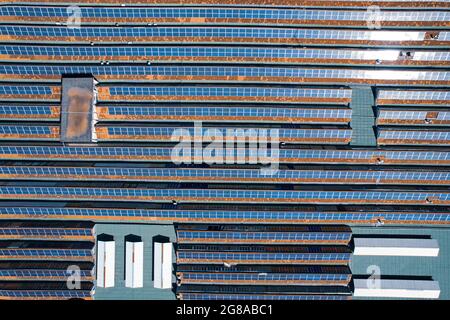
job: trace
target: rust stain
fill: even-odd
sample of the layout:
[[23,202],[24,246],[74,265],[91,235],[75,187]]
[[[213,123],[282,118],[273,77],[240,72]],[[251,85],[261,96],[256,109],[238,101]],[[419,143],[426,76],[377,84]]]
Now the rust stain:
[[[175,114],[169,115],[165,115],[149,114],[151,115],[139,114],[134,115],[126,114],[109,114],[109,107],[95,107],[100,120],[150,121],[158,120],[159,121],[169,121],[173,120],[182,121],[256,121],[278,122],[299,123],[347,123],[351,121],[351,118],[331,118],[299,117],[277,116],[270,117],[268,116],[213,116],[191,115],[179,115]],[[325,110],[335,110],[333,109],[322,109]]]
[[111,95],[99,90],[99,100],[108,101],[196,101],[194,102],[203,101],[252,101],[259,102],[257,101],[272,102],[292,102],[315,103],[326,103],[347,104],[351,102],[351,98],[323,98],[287,97],[288,96],[280,97],[255,97],[247,96],[245,97],[235,96],[174,96],[136,95]]
[[380,105],[394,105],[392,104],[411,105],[450,105],[450,100],[422,100],[402,99],[377,99],[377,104]]
[[[359,84],[382,85],[431,85],[446,86],[450,85],[450,80],[412,80],[390,79],[345,78],[333,78],[295,77],[249,76],[196,76],[192,75],[188,76],[156,75],[127,75],[121,74],[119,75],[96,75],[97,79],[102,81],[123,80],[134,81],[138,80],[145,81],[181,81],[187,82],[196,81],[247,82],[297,83],[304,83],[315,84],[320,83]],[[37,75],[0,74],[0,79],[11,80],[55,80],[60,81],[61,75],[44,75],[46,74]],[[53,94],[60,94],[56,92]]]
[[[367,26],[367,22],[358,20],[337,20],[325,19],[321,20],[309,19],[284,19],[262,18],[219,18],[197,17],[180,17],[176,18],[166,17],[157,18],[153,17],[114,17],[80,17],[81,23],[113,23],[158,24],[222,24],[253,25],[269,24],[272,25],[301,25],[334,26]],[[379,21],[381,27],[446,27],[450,26],[450,21],[423,21],[419,20],[415,21],[403,20],[400,19],[395,21]],[[49,16],[45,17],[39,16],[1,16],[4,21],[16,22],[20,21],[29,22],[56,22],[65,23],[66,16]],[[426,37],[429,39],[433,39],[433,37]]]
[[450,41],[442,41],[438,39],[411,40],[399,41],[369,40],[360,40],[354,39],[350,40],[334,39],[286,38],[260,38],[216,37],[128,37],[96,36],[74,37],[59,37],[37,36],[15,36],[0,35],[0,41],[19,41],[23,40],[34,41],[43,41],[55,43],[55,41],[74,42],[97,42],[99,43],[110,42],[157,43],[206,43],[210,42],[215,43],[261,43],[290,44],[345,45],[353,44],[356,45],[381,46],[448,46]]
[[380,145],[400,145],[404,144],[417,145],[450,145],[450,140],[446,140],[432,139],[427,140],[405,139],[390,139],[378,138],[376,142]]

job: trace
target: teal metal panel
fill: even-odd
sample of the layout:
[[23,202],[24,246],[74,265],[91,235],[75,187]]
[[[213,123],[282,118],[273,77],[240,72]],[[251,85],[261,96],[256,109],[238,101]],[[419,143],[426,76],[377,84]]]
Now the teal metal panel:
[[374,130],[375,118],[372,107],[375,101],[373,93],[370,87],[352,87],[352,100],[350,104],[352,111],[352,119],[350,124],[352,129],[352,139],[349,145],[356,146],[376,146],[376,138]]

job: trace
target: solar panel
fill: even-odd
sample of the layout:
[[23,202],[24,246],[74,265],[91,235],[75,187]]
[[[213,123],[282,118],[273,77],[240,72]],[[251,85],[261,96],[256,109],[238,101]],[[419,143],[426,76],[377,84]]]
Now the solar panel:
[[297,263],[314,264],[347,264],[350,258],[350,254],[346,253],[322,253],[318,254],[314,253],[254,253],[228,252],[189,252],[177,251],[177,263],[216,263],[223,264],[223,262],[245,264],[264,264],[268,263],[275,264],[284,264],[289,263],[293,264]]
[[[325,164],[329,163],[338,164],[354,163],[365,164],[388,165],[406,165],[411,164],[424,166],[427,165],[446,165],[450,164],[450,152],[440,151],[422,151],[418,150],[414,151],[398,150],[391,151],[381,150],[334,150],[312,149],[279,149],[279,159],[280,163],[312,163]],[[0,146],[0,158],[14,160],[26,159],[41,160],[61,160],[68,161],[72,160],[79,161],[83,160],[94,161],[116,161],[127,160],[136,162],[141,161],[152,162],[167,161],[172,162],[172,148],[168,147],[89,147],[79,146],[75,147],[61,146],[52,147],[35,145],[36,146]],[[249,156],[248,149],[237,148],[229,152],[235,158],[241,158],[240,155]]]
[[60,101],[60,88],[56,86],[32,85],[0,85],[0,99],[8,101],[32,100],[43,101]]
[[348,104],[351,99],[351,90],[347,89],[325,89],[295,88],[261,87],[241,87],[207,86],[203,87],[169,86],[150,87],[136,86],[131,87],[125,86],[116,86],[112,87],[99,87],[99,100],[102,101],[171,101],[235,101],[245,103],[277,102],[279,103],[302,102],[308,103],[315,102],[339,104]]
[[19,80],[27,80],[31,77],[59,82],[62,74],[92,74],[99,80],[107,81],[111,80],[154,81],[159,82],[182,79],[188,82],[211,80],[225,82],[239,82],[300,83],[320,83],[324,82],[337,83],[384,83],[391,84],[395,81],[414,85],[427,83],[448,84],[450,79],[450,73],[445,71],[362,70],[354,69],[287,68],[261,67],[185,66],[103,66],[27,65],[1,65],[0,70],[0,77],[4,79]]
[[[202,137],[214,137],[216,142],[223,141],[257,141],[262,137],[267,137],[272,133],[271,129],[263,128],[209,128],[179,127],[121,127],[116,126],[112,127],[98,127],[96,131],[99,141],[117,140],[122,141],[134,141],[138,140],[147,141],[159,141],[163,142],[170,141],[179,142],[181,137],[188,139],[198,138],[200,133]],[[316,143],[345,144],[350,141],[352,131],[344,129],[277,129],[280,141],[295,143]]]
[[231,223],[235,222],[244,223],[299,223],[321,224],[326,223],[348,223],[371,224],[379,220],[388,223],[404,223],[417,222],[421,224],[450,224],[450,215],[444,212],[409,212],[405,211],[399,212],[367,212],[315,212],[265,211],[213,210],[159,210],[137,209],[114,209],[92,208],[72,208],[66,207],[62,208],[48,207],[0,207],[0,219],[49,219],[103,221],[119,221],[128,222],[138,221],[156,222],[160,221],[175,222]]
[[[72,275],[72,272],[67,270],[45,269],[0,269],[0,280],[59,280],[66,281],[68,277]],[[76,273],[80,276],[81,281],[93,280],[92,271],[86,270],[80,270]]]
[[32,140],[56,140],[59,136],[59,127],[43,126],[32,126],[6,125],[2,125],[0,128],[0,139],[9,140],[21,140],[25,138]]
[[450,105],[450,91],[436,90],[379,90],[377,97],[377,104],[380,105],[446,105]]
[[[119,7],[115,8],[103,7],[80,7],[80,13],[83,22],[104,23],[124,22],[139,23],[152,22],[165,23],[198,23],[200,18],[203,24],[225,23],[234,21],[244,23],[270,23],[294,25],[299,24],[321,24],[320,21],[329,21],[325,25],[345,24],[341,21],[358,21],[365,25],[372,17],[370,11],[311,10],[286,9],[273,8],[269,9],[205,8],[148,8],[127,8]],[[42,22],[61,21],[61,18],[68,18],[66,7],[31,7],[5,6],[0,9],[0,16],[10,21],[28,21]],[[402,22],[402,25],[417,25],[409,23],[413,21],[428,22],[437,22],[450,20],[450,16],[447,12],[435,11],[410,11],[406,12],[390,11],[382,11],[379,18],[381,21],[396,22]]]
[[[316,48],[282,48],[260,47],[206,47],[158,46],[144,47],[140,46],[124,47],[92,46],[75,46],[67,47],[63,46],[9,45],[5,44],[0,49],[0,60],[17,62],[22,60],[31,61],[51,61],[55,63],[64,61],[83,62],[114,61],[132,63],[136,62],[140,63],[149,61],[154,62],[182,62],[235,63],[260,63],[269,62],[273,64],[316,62],[328,64],[346,63],[350,62],[355,64],[368,63],[373,64],[378,60],[382,63],[386,61],[390,63],[399,64],[403,63],[399,58],[400,50],[375,50]],[[415,50],[411,59],[416,62],[427,64],[448,64],[450,60],[450,53],[445,51],[425,51]],[[133,60],[128,59],[133,56]]]
[[[422,44],[425,38],[426,31],[380,31],[350,30],[311,29],[275,28],[203,27],[160,27],[156,28],[142,27],[120,27],[116,28],[100,27],[69,28],[63,27],[12,26],[0,26],[0,40],[5,42],[31,40],[38,42],[53,42],[70,41],[74,42],[91,41],[118,43],[125,41],[131,41],[140,43],[183,42],[188,38],[190,42],[241,43],[267,43],[296,44],[321,43],[325,44],[331,41],[336,45],[344,43],[375,43],[383,44],[388,38],[390,43],[394,42],[399,44],[415,41],[418,45]],[[448,32],[442,31],[439,36],[439,40],[435,45],[446,45],[450,37]]]
[[278,170],[269,176],[258,169],[194,169],[172,168],[114,168],[92,167],[74,167],[0,166],[0,179],[9,180],[63,180],[76,181],[80,180],[95,181],[132,181],[191,182],[252,183],[296,183],[319,184],[413,184],[450,185],[450,172],[401,170],[391,171],[367,171],[345,170]]
[[429,130],[425,131],[413,130],[399,130],[381,129],[379,132],[377,142],[381,145],[400,145],[404,144],[409,145],[450,145],[450,131],[433,131]]
[[119,106],[97,107],[96,110],[99,115],[99,120],[116,121],[201,121],[251,122],[279,122],[300,123],[304,122],[311,123],[348,123],[351,118],[351,109],[309,108],[283,108],[247,107],[243,106],[235,107],[215,107],[211,106],[191,107],[174,107],[161,105],[156,107],[129,107]]
[[34,299],[32,300],[41,299],[73,299],[78,298],[82,299],[91,298],[91,291],[79,290],[0,290],[0,297],[8,298],[21,299]]
[[283,232],[233,232],[193,231],[177,231],[177,237],[178,243],[261,243],[267,243],[271,244],[282,243],[347,243],[351,240],[351,233],[336,233],[314,232],[305,233]]
[[278,295],[268,294],[226,294],[204,293],[181,293],[180,296],[181,300],[286,300],[290,301],[303,300],[347,300],[351,298],[349,296],[341,295],[290,295],[282,294]]
[[250,190],[206,189],[149,189],[127,188],[101,188],[47,187],[36,187],[2,186],[0,190],[0,199],[59,200],[68,200],[89,201],[93,200],[102,201],[173,202],[171,201],[201,203],[205,202],[218,203],[293,203],[340,204],[344,203],[353,204],[390,204],[445,205],[450,203],[450,192],[431,192],[427,191],[413,192],[383,191],[276,191]]
[[305,274],[291,273],[210,273],[197,272],[195,273],[183,272],[178,275],[181,283],[186,284],[250,284],[248,285],[257,284],[286,285],[321,285],[325,284],[332,285],[346,285],[349,281],[351,277],[345,274],[319,274],[309,273]]
[[0,105],[0,119],[5,120],[32,120],[55,121],[59,121],[59,107],[53,106],[38,106],[24,105],[20,106],[12,105]]
[[[104,0],[103,3],[109,5],[116,5],[125,4],[128,6],[137,6],[145,4],[157,4],[163,6],[175,6],[191,4],[194,5],[204,5],[217,6],[217,4],[212,4],[208,1],[204,0],[172,0],[168,1],[154,0],[125,0],[121,1],[115,0]],[[396,8],[404,8],[429,7],[433,8],[438,7],[447,7],[447,0],[426,0],[418,2],[415,0],[377,0],[376,3],[383,7]],[[229,0],[222,0],[220,6],[247,6],[251,5],[257,7],[273,6],[273,2],[269,0],[259,0],[256,4],[252,1],[247,0],[243,1]],[[297,1],[287,0],[284,4],[290,7],[327,7],[334,6],[335,3],[331,4],[327,2],[320,2],[308,0],[302,1],[300,5]],[[360,0],[348,0],[341,4],[345,7],[360,7],[363,5]],[[30,3],[51,3],[55,0],[27,0],[21,2]],[[78,0],[79,3],[84,4],[91,4],[92,2],[88,0]],[[72,3],[65,1],[60,1],[59,3]]]
[[436,109],[418,111],[408,110],[387,110],[381,109],[379,113],[377,120],[377,125],[446,125],[450,124],[450,112],[444,111],[440,111]]
[[93,261],[92,250],[80,249],[25,249],[21,248],[7,249],[0,249],[0,257],[3,259],[37,260],[78,260]]
[[22,239],[63,240],[93,240],[94,236],[92,230],[88,228],[75,228],[42,228],[20,227],[16,228],[12,227],[7,227],[3,228],[0,228],[0,239]]

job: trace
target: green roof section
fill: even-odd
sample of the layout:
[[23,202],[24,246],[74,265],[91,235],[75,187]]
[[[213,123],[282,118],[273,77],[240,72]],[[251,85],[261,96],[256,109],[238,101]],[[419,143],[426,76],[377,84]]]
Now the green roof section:
[[[175,295],[172,289],[158,289],[153,287],[153,237],[160,236],[168,237],[171,242],[175,242],[176,236],[174,226],[170,224],[165,225],[147,224],[96,224],[95,229],[96,235],[106,234],[114,236],[115,244],[115,286],[108,288],[96,287],[94,299],[99,300],[175,300]],[[129,288],[125,287],[125,236],[130,235],[140,236],[144,244],[144,265],[143,269],[144,277],[144,284],[143,288]],[[175,264],[175,254],[173,251],[173,264]],[[175,276],[173,276],[173,283],[175,283]]]
[[[441,292],[439,299],[444,300],[450,299],[450,273],[449,269],[450,263],[450,229],[443,227],[352,227],[353,236],[367,236],[382,235],[386,237],[390,235],[407,235],[412,237],[425,236],[437,240],[439,247],[439,253],[438,257],[420,257],[398,256],[352,256],[350,266],[353,275],[369,275],[368,266],[377,266],[380,268],[381,276],[398,276],[398,278],[413,277],[430,277],[434,280],[439,282]],[[360,298],[363,299],[371,299],[369,298]]]
[[350,125],[352,129],[352,138],[350,144],[352,146],[376,146],[377,144],[374,128],[375,122],[375,116],[372,108],[375,102],[374,99],[374,95],[370,87],[352,87],[352,99],[350,103],[350,107],[352,110],[352,119]]

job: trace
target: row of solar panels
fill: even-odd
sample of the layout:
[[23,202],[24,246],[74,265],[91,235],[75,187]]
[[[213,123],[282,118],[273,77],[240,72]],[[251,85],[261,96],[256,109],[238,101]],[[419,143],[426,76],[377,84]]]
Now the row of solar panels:
[[90,282],[80,282],[80,289],[72,290],[67,289],[67,282],[23,281],[0,281],[0,299],[23,300],[55,300],[78,299],[91,299],[94,289],[95,291],[94,285]]
[[201,294],[232,294],[255,295],[281,295],[285,294],[300,295],[313,295],[317,294],[350,296],[352,292],[349,286],[329,286],[321,285],[299,286],[280,286],[258,285],[254,285],[250,286],[246,285],[212,285],[190,284],[187,284],[177,287],[177,295],[194,293]]
[[[274,108],[258,107],[182,107],[162,106],[134,107],[113,106],[109,107],[97,107],[96,111],[100,121],[178,121],[182,122],[195,121],[218,122],[244,122],[293,123],[344,124],[350,122],[352,114],[352,109],[337,109],[312,107],[306,108],[286,108],[278,107]],[[435,109],[425,110],[380,109],[377,119],[377,125],[432,125],[441,126],[450,124],[450,112]],[[4,120],[59,121],[60,115],[60,108],[56,106],[22,105],[0,105],[0,119]]]
[[76,262],[77,269],[70,269],[74,262],[58,261],[45,261],[41,262],[37,261],[0,261],[0,281],[67,281],[67,279],[74,275],[73,271],[75,270],[81,281],[94,281],[94,269],[93,271],[94,264],[90,262]]
[[68,74],[92,74],[98,80],[104,82],[182,82],[250,83],[312,84],[345,85],[359,84],[376,85],[406,85],[419,86],[423,85],[446,86],[450,85],[450,73],[446,71],[377,70],[359,69],[290,68],[272,67],[239,67],[217,66],[101,66],[22,65],[2,65],[0,69],[0,79],[7,81],[28,81],[33,80],[49,82],[61,82],[61,75]]
[[123,209],[72,207],[0,207],[0,219],[14,219],[69,220],[74,220],[104,222],[130,222],[199,223],[268,223],[291,224],[295,223],[324,224],[378,224],[382,223],[391,224],[427,224],[431,225],[450,224],[450,214],[444,210],[431,212],[417,211],[372,211],[368,210],[356,211],[274,211],[238,210],[177,210]]
[[381,46],[423,47],[436,48],[448,46],[450,42],[450,32],[437,30],[429,31],[424,30],[418,31],[402,31],[334,29],[312,29],[260,27],[159,27],[152,26],[140,27],[92,27],[68,28],[64,26],[22,26],[0,25],[0,41],[8,43],[47,43],[58,44],[66,42],[83,44],[90,43],[114,43],[131,45],[136,43],[145,44],[177,43],[228,44],[314,45],[337,46]]
[[[337,244],[346,245],[350,242],[352,234],[350,229],[345,227],[332,230],[325,228],[321,228],[317,226],[314,228],[303,227],[298,229],[305,229],[303,230],[283,230],[283,228],[278,228],[278,231],[270,231],[275,227],[267,226],[245,226],[239,225],[234,228],[227,226],[221,230],[213,230],[220,228],[215,226],[210,226],[205,230],[186,230],[182,224],[176,227],[177,243],[202,243],[219,244],[223,243],[244,244],[270,244],[274,245],[281,244]],[[225,229],[236,229],[231,231]],[[250,229],[257,229],[254,232]]]
[[[328,107],[319,108],[315,106],[303,108],[263,107],[254,107],[206,106],[202,107],[198,106],[176,106],[159,105],[157,106],[134,107],[120,106],[97,106],[95,111],[99,121],[130,121],[137,122],[144,121],[148,122],[159,121],[164,122],[169,121],[190,122],[194,121],[217,122],[243,122],[294,123],[345,124],[350,122],[352,113],[351,109],[332,108]],[[0,105],[0,119],[5,120],[59,121],[60,117],[60,107],[55,105],[54,106],[24,105],[10,105]]]
[[159,189],[137,188],[105,188],[87,187],[1,186],[0,191],[0,200],[34,200],[67,201],[73,200],[80,201],[106,201],[171,203],[246,203],[253,204],[257,203],[272,204],[357,204],[366,205],[370,204],[387,205],[413,205],[444,206],[450,204],[450,193],[437,191],[379,191],[375,190],[355,191],[315,191],[255,190],[204,189]]
[[56,225],[39,225],[23,223],[9,223],[0,222],[0,239],[5,239],[9,240],[13,239],[24,240],[50,240],[79,241],[94,241],[94,237],[92,225],[88,225],[80,226],[76,225],[72,226]]
[[[368,10],[352,11],[316,9],[290,9],[272,8],[268,9],[240,8],[158,7],[137,8],[115,7],[79,7],[80,23],[85,24],[114,24],[118,23],[131,24],[146,24],[151,23],[175,25],[180,24],[206,25],[213,24],[225,25],[226,24],[237,25],[241,24],[245,25],[260,24],[280,26],[284,25],[293,26],[300,25],[351,26],[349,27],[362,26],[367,27],[367,21],[377,21],[382,28],[397,27],[445,27],[449,25],[450,13],[443,11],[379,11],[376,17],[373,12]],[[27,23],[66,23],[72,12],[65,7],[37,6],[5,6],[0,9],[0,18],[2,22]]]
[[[266,272],[242,273],[234,271],[230,267],[224,274],[214,270],[210,272],[177,272],[178,283],[182,286],[194,284],[209,285],[247,285],[256,286],[261,285],[278,286],[276,285],[284,286],[288,285],[297,286],[306,286],[310,285],[317,286],[347,286],[351,279],[351,274],[333,273],[282,273]],[[191,267],[196,265],[187,265]]]
[[124,182],[129,181],[144,182],[189,183],[193,182],[204,183],[264,183],[287,184],[297,183],[306,184],[343,184],[347,185],[358,184],[368,185],[372,184],[377,185],[450,185],[450,172],[442,171],[393,170],[389,171],[336,170],[278,170],[269,175],[261,169],[217,169],[213,168],[201,169],[175,168],[145,168],[97,167],[15,166],[0,166],[0,180],[29,180],[52,181],[119,181]]
[[[183,162],[184,158],[180,156],[174,156],[172,147],[131,147],[123,146],[119,147],[67,146],[10,146],[2,145],[0,149],[0,159],[6,160],[81,161],[108,161],[153,162],[170,162],[175,161]],[[334,150],[312,149],[279,149],[278,159],[280,163],[287,163],[296,164],[300,163],[317,164],[351,164],[374,165],[410,165],[429,166],[450,165],[450,152],[421,150],[412,151],[404,150]],[[252,155],[248,149],[238,148],[227,151],[226,155],[237,161],[248,161]],[[201,160],[192,149],[185,152],[192,162]],[[266,160],[270,159],[270,155],[263,155],[261,159]],[[205,160],[211,160],[205,156]]]
[[378,114],[377,121],[377,125],[400,126],[405,125],[412,126],[410,125],[419,126],[446,126],[450,125],[450,111],[434,109],[424,110],[411,110],[405,109],[393,108],[391,109],[379,109]]
[[[263,128],[207,128],[181,127],[97,127],[96,134],[98,141],[122,141],[161,142],[167,142],[194,141],[193,139],[212,139],[216,142],[234,141],[239,142],[251,141],[255,142],[260,141],[265,138],[266,140],[271,139],[278,135],[280,142],[295,143],[336,144],[346,144],[350,142],[352,131],[347,129],[283,129]],[[15,125],[2,125],[0,128],[0,140],[22,140],[59,141],[60,133],[60,126],[47,126],[41,125],[37,126],[29,125],[25,126]]]
[[92,262],[94,261],[93,244],[88,242],[64,242],[60,241],[56,243],[44,241],[32,242],[21,242],[20,244],[26,247],[17,247],[17,241],[4,241],[0,243],[0,259],[7,260],[27,260],[50,261],[85,261]]
[[[1,0],[0,3],[9,4],[63,4],[67,5],[76,4],[82,6],[88,5],[114,6],[142,6],[146,5],[153,6],[184,6],[188,5],[197,6],[209,6],[213,7],[217,6],[226,7],[228,6],[241,7],[249,6],[254,7],[274,7],[273,1],[269,0],[224,0],[220,1],[202,0],[120,0],[78,0],[69,2],[65,0]],[[341,0],[337,1],[319,0],[286,0],[281,4],[277,4],[276,7],[298,8],[307,7],[330,7],[345,8],[349,7],[354,8],[367,8],[367,2],[359,0]],[[371,2],[373,5],[377,5],[383,8],[446,8],[450,7],[448,0],[424,0],[420,1],[414,0],[376,0]]]
[[178,293],[177,295],[178,299],[183,300],[200,300],[204,301],[221,300],[221,301],[226,300],[281,300],[285,301],[310,300],[330,301],[343,300],[349,300],[352,296],[342,295],[321,295],[317,294],[313,295],[302,295],[276,294],[278,295],[270,294],[232,294],[210,293]]
[[[351,102],[351,89],[305,88],[254,87],[210,86],[196,86],[192,87],[180,86],[110,86],[98,88],[99,94],[98,98],[100,102],[126,101],[133,102],[157,102],[161,101],[182,102],[190,101],[199,102],[218,102],[223,101],[227,102],[252,103],[258,102],[271,103],[318,103],[347,104]],[[379,90],[377,97],[377,105],[450,105],[450,91],[442,90]],[[48,101],[59,102],[61,93],[60,86],[32,85],[0,85],[0,99],[10,101]]]
[[253,274],[231,273],[193,273],[183,272],[178,275],[181,284],[212,284],[223,285],[232,284],[271,285],[306,285],[310,284],[317,285],[337,285],[348,284],[350,276],[343,274],[294,274],[276,273],[261,275],[257,273]]
[[46,62],[54,64],[61,63],[94,63],[104,65],[112,63],[215,63],[225,64],[230,63],[242,64],[247,63],[255,64],[268,63],[275,65],[280,64],[357,65],[386,66],[440,66],[444,67],[450,65],[450,53],[446,51],[431,51],[388,49],[366,50],[346,48],[339,49],[329,48],[290,48],[268,47],[233,47],[189,46],[185,47],[179,46],[133,46],[129,47],[119,46],[52,46],[18,45],[4,44],[0,49],[0,61],[7,62]]
[[[103,126],[95,128],[98,141],[153,142],[179,142],[181,137],[183,141],[190,141],[204,137],[206,143],[212,139],[216,142],[223,142],[230,141],[243,142],[247,141],[254,142],[260,141],[264,136],[274,138],[278,134],[278,141],[282,143],[305,144],[348,144],[351,140],[353,130],[347,129],[289,129],[259,128],[255,127],[249,128],[207,128],[181,127],[137,127],[133,126],[125,127],[111,126],[107,127]],[[450,144],[450,130],[411,130],[379,129],[377,140],[378,145],[417,145],[446,146]],[[2,125],[0,129],[0,140],[16,140],[59,141],[59,126],[31,125]],[[211,157],[221,157],[212,153]]]

